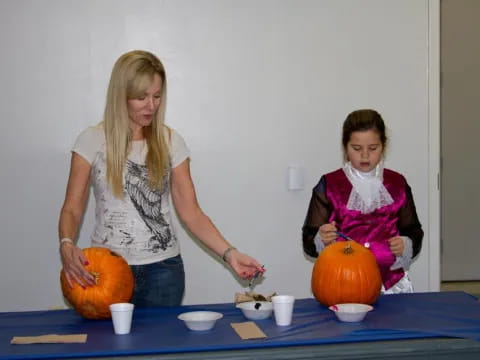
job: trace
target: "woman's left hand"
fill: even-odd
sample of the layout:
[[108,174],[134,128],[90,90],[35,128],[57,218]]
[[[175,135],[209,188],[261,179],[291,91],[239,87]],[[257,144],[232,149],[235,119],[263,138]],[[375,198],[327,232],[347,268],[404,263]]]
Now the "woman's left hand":
[[262,274],[265,270],[256,260],[251,257],[247,255],[242,253],[235,249],[231,251],[228,255],[226,259],[227,262],[237,274],[237,275],[243,279],[248,279],[252,278],[254,274],[259,270]]
[[390,239],[389,240],[389,245],[390,249],[395,256],[402,256],[404,251],[404,242],[402,238],[397,236]]

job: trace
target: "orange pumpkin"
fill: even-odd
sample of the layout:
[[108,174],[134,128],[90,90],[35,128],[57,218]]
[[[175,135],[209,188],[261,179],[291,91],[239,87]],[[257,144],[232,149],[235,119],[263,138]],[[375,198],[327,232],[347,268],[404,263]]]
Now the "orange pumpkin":
[[83,288],[73,280],[73,288],[67,282],[63,269],[60,276],[62,292],[64,296],[76,311],[81,315],[90,319],[106,319],[111,317],[109,305],[113,303],[126,302],[130,301],[133,294],[134,284],[134,279],[132,271],[124,258],[108,249],[96,247],[90,247],[82,250],[89,264],[84,267],[95,277],[95,285]]
[[342,303],[356,303],[371,304],[375,302],[380,294],[382,284],[380,271],[374,255],[370,250],[359,244],[353,241],[338,241],[326,247],[320,254],[315,263],[312,273],[312,279],[311,281],[312,291],[317,301],[326,306]]

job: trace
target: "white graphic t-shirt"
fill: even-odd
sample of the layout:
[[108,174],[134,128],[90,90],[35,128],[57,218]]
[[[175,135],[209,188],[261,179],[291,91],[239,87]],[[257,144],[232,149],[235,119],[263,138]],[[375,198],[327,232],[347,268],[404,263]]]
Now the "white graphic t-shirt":
[[72,150],[84,158],[91,164],[90,180],[93,187],[96,204],[96,223],[91,239],[92,246],[106,247],[123,256],[130,265],[142,265],[164,260],[179,254],[179,245],[172,224],[172,208],[170,202],[170,170],[180,164],[189,157],[189,151],[182,137],[171,128],[170,135],[165,131],[166,138],[170,153],[170,166],[162,180],[162,187],[160,191],[150,189],[148,181],[148,173],[145,163],[147,151],[147,145],[145,140],[133,141],[131,150],[128,156],[124,170],[124,199],[115,198],[106,181],[106,152],[104,131],[102,124],[94,127],[89,127],[79,135]]

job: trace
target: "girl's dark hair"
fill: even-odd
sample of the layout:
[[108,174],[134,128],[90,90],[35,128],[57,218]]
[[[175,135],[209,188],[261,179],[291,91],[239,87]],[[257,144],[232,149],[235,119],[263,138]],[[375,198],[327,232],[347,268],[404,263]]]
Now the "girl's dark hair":
[[343,148],[346,149],[352,133],[358,131],[363,131],[372,130],[376,131],[379,135],[382,145],[385,149],[387,142],[387,138],[386,134],[385,125],[381,115],[377,111],[370,109],[362,109],[351,112],[347,117],[343,124],[342,135],[342,140]]

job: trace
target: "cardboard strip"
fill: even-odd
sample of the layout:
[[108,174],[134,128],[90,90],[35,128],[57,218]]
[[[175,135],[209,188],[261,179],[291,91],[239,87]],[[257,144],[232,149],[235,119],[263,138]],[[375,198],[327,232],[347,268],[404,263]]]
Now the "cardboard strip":
[[250,321],[249,322],[237,323],[231,323],[231,325],[238,335],[243,339],[247,339],[266,338],[267,336],[254,322]]
[[24,344],[47,343],[85,343],[87,339],[87,334],[73,334],[67,335],[47,334],[49,335],[33,336],[28,336],[24,337],[14,336],[11,340],[10,344]]

